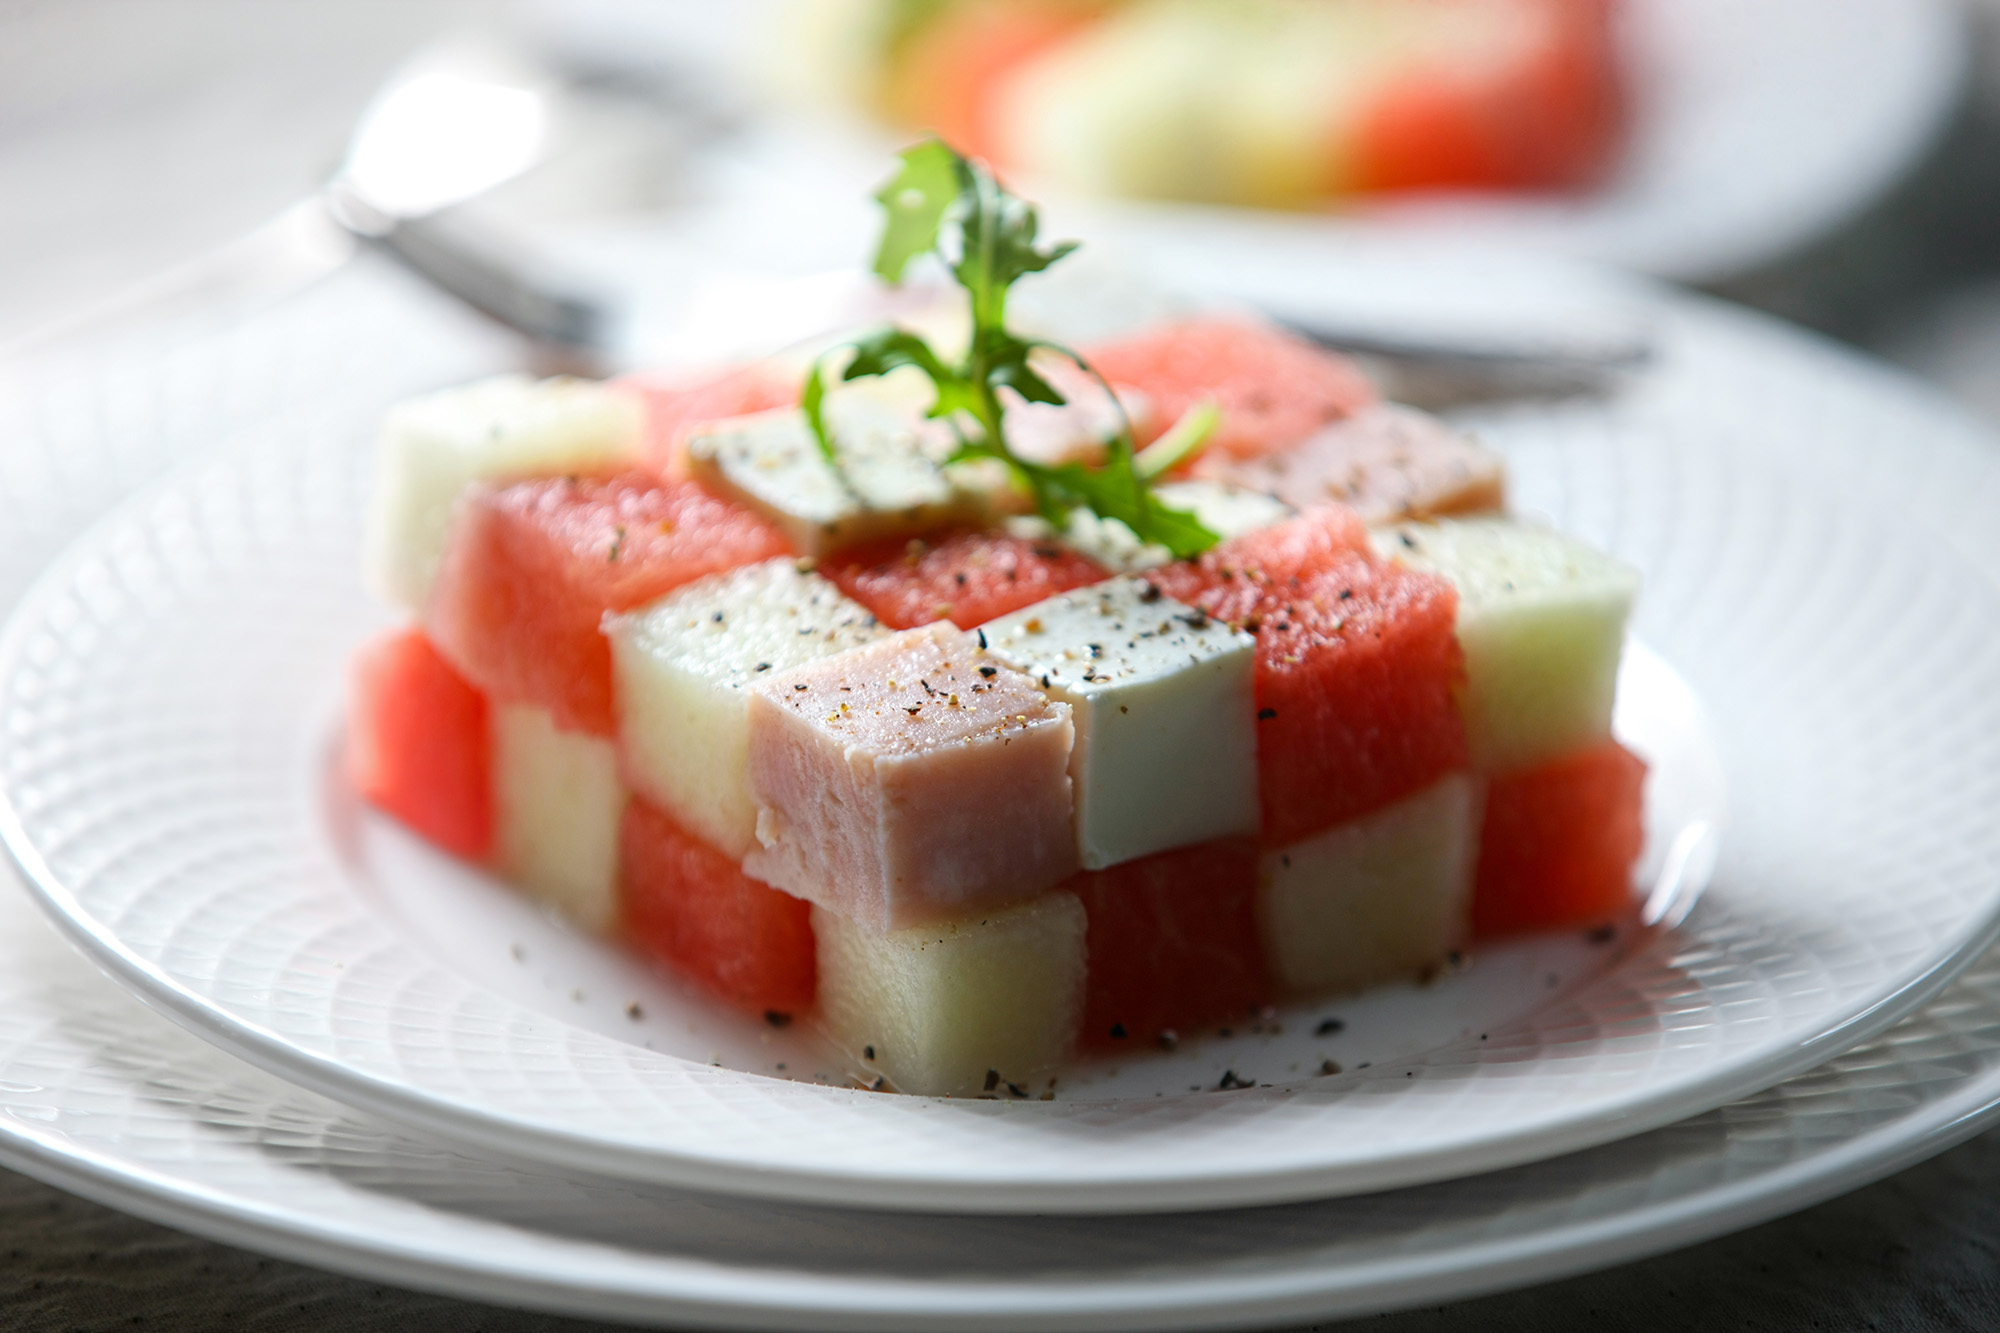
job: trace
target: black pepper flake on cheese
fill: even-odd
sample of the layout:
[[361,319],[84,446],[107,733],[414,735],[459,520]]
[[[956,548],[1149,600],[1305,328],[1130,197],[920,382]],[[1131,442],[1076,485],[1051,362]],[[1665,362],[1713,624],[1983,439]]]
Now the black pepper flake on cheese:
[[761,673],[771,669],[771,663],[767,662],[759,662],[755,668],[755,672]]
[[988,644],[983,628],[976,631],[978,645],[981,650],[987,650]]
[[1139,600],[1143,603],[1150,603],[1158,601],[1163,595],[1161,591],[1157,586],[1150,583],[1145,583],[1143,589],[1139,595]]
[[797,691],[805,691],[809,689],[809,685],[805,683],[797,683],[793,688]]
[[719,624],[724,622],[724,613],[720,611],[713,613],[711,618],[713,622]]
[[997,668],[990,666],[981,666],[978,669],[980,675],[989,679],[997,675]]

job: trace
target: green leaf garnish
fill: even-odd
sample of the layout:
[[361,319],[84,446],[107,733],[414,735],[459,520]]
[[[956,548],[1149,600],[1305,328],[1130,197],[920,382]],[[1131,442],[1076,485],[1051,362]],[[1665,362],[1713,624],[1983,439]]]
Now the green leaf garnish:
[[941,140],[931,140],[901,153],[902,170],[874,196],[884,209],[886,219],[874,266],[876,274],[891,283],[899,283],[910,261],[936,247],[945,213],[960,194],[961,185],[956,156]]
[[1135,463],[1140,475],[1148,481],[1155,479],[1191,458],[1207,445],[1222,421],[1219,406],[1212,400],[1204,400],[1189,409],[1170,429],[1136,455]]
[[[839,378],[845,382],[914,366],[932,382],[936,395],[928,416],[950,419],[962,443],[950,461],[997,459],[1032,496],[1041,515],[1060,529],[1079,507],[1125,524],[1141,541],[1165,546],[1178,559],[1197,554],[1221,540],[1191,513],[1165,506],[1152,493],[1149,483],[1200,449],[1220,418],[1211,403],[1191,412],[1142,455],[1136,450],[1128,421],[1108,383],[1076,352],[1052,343],[1017,337],[1006,328],[1006,299],[1013,282],[1062,260],[1077,247],[1074,242],[1040,245],[1036,208],[1005,190],[987,168],[933,138],[902,153],[902,170],[875,195],[887,214],[874,271],[888,282],[900,282],[910,263],[924,253],[936,251],[970,299],[972,333],[963,360],[950,364],[915,334],[891,326],[857,339]],[[1066,399],[1029,361],[1038,349],[1064,357],[1094,378],[1118,407],[1120,424],[1101,465],[1042,465],[1017,457],[1007,445],[1002,388],[1029,402],[1062,405]],[[821,453],[838,472],[838,452],[825,422],[822,362],[813,364],[800,401]],[[955,253],[946,253],[947,230],[955,232]]]

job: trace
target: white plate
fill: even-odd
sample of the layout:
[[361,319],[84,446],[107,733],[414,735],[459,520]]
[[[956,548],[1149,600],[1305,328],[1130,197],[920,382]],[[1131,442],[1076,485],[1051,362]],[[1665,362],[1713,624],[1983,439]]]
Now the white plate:
[[[1717,282],[1778,258],[1851,219],[1910,167],[1944,123],[1964,83],[1967,43],[1960,7],[1951,0],[1624,0],[1623,37],[1635,103],[1632,139],[1609,181],[1574,197],[1522,193],[1440,196],[1365,206],[1339,216],[1260,214],[1242,210],[1139,206],[1201,247],[1225,247],[1285,229],[1325,238],[1419,233],[1428,239],[1537,249],[1689,281]],[[670,70],[695,59],[753,61],[740,31],[698,0],[565,0],[533,6],[549,39],[589,60],[626,65],[649,54]],[[877,175],[887,135],[872,127],[843,136],[860,142],[861,171]],[[827,119],[786,128],[824,151]]]
[[1246,1211],[1090,1219],[921,1216],[856,1212],[714,1196],[515,1165],[415,1137],[230,1058],[153,1015],[75,956],[17,892],[0,883],[0,1163],[121,1209],[233,1244],[350,1274],[474,1299],[633,1322],[774,1329],[1162,1329],[1287,1324],[1445,1300],[1541,1281],[1672,1248],[1792,1210],[1886,1174],[1972,1135],[2000,1114],[2000,960],[1989,959],[1893,1032],[1773,1091],[1658,1131],[1543,1164],[1386,1194]]
[[[1259,1203],[1408,1185],[1568,1152],[1703,1111],[1817,1064],[1907,1014],[1989,944],[2000,919],[2000,830],[1990,818],[2000,777],[2000,596],[1878,499],[1879,487],[1831,462],[1815,393],[1786,399],[1708,354],[1713,342],[1670,330],[1665,366],[1617,398],[1489,415],[1484,426],[1513,463],[1521,502],[1640,565],[1648,579],[1637,631],[1690,684],[1712,721],[1730,804],[1712,889],[1681,929],[1603,971],[1578,941],[1484,953],[1444,984],[1341,1006],[1359,1045],[1327,1048],[1350,1072],[1314,1079],[1318,1014],[1288,1016],[1287,1030],[1128,1069],[1107,1090],[1178,1094],[1102,1099],[1088,1085],[1047,1105],[893,1098],[763,1076],[780,1054],[659,986],[644,992],[647,1024],[622,1017],[644,979],[605,950],[540,933],[525,964],[500,951],[536,924],[505,894],[453,881],[442,866],[343,814],[328,747],[348,654],[383,617],[359,589],[354,551],[368,437],[346,425],[253,434],[120,512],[55,567],[18,611],[0,651],[0,829],[71,936],[148,1001],[232,1051],[360,1107],[475,1144],[626,1177],[791,1198],[958,1211],[1124,1211]],[[1660,788],[1684,793],[1668,827],[1715,831],[1700,721],[1668,712]],[[1703,869],[1717,844],[1699,836],[1662,859],[1675,872]],[[1412,289],[1460,280],[1417,251],[1406,268]],[[1276,1085],[1201,1094],[1225,1065]],[[1653,713],[1676,699],[1670,675],[1636,695]]]
[[[1771,1092],[1656,1132],[1512,1172],[1364,1198],[1249,1212],[1081,1222],[864,1216],[715,1199],[524,1170],[419,1141],[228,1058],[154,1016],[84,964],[14,894],[0,891],[0,1156],[9,1166],[133,1212],[252,1248],[389,1282],[597,1317],[774,1328],[1169,1328],[1302,1321],[1438,1301],[1551,1278],[1667,1249],[1792,1210],[1907,1165],[1977,1132],[2000,1110],[2000,963],[1986,962],[1893,1032]],[[401,392],[500,364],[476,334],[365,265],[272,312],[173,339],[147,337],[88,347],[59,364],[0,365],[0,601],[12,600],[60,528],[157,471],[180,447],[304,405],[299,422],[344,410],[352,426]],[[1879,498],[1928,516],[1940,540],[2000,579],[2000,452],[1989,435],[1877,367],[1748,318],[1679,301],[1667,308],[1672,355],[1648,394],[1617,412],[1627,429],[1696,429],[1753,440],[1774,420],[1815,423],[1804,455],[1818,467],[1876,477]]]

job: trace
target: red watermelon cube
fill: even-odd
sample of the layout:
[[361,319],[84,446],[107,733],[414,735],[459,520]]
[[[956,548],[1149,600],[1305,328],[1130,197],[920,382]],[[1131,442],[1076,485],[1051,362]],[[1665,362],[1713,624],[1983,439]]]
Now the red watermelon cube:
[[1643,788],[1647,767],[1643,760],[1613,741],[1527,770],[1492,778],[1488,788],[1474,896],[1473,927],[1476,937],[1595,924],[1616,918],[1630,907],[1634,892],[1631,872],[1643,846]]
[[609,478],[555,478],[473,488],[462,500],[428,613],[428,627],[438,645],[465,674],[499,702],[534,704],[549,709],[562,728],[608,736],[614,731],[609,644],[599,629],[604,614],[645,604],[694,579],[788,552],[783,538],[764,520],[687,482],[660,481],[648,474],[632,472]]
[[820,571],[892,629],[907,629],[946,619],[964,630],[1066,591],[1103,581],[1110,575],[1101,565],[1074,550],[1053,542],[1028,540],[997,531],[958,530],[924,540],[878,542],[856,547],[821,565]]
[[621,826],[619,908],[623,932],[634,945],[698,981],[721,999],[750,1012],[794,1014],[812,1006],[816,986],[816,952],[808,904],[745,875],[737,862],[686,831],[661,809],[636,797],[628,802]]
[[770,361],[752,363],[675,376],[636,376],[621,382],[640,393],[646,407],[644,458],[648,465],[665,477],[686,479],[685,446],[688,439],[713,422],[798,404],[804,373]]
[[359,795],[443,848],[469,860],[487,861],[493,850],[494,823],[488,700],[444,660],[421,630],[409,629],[384,637],[363,648],[353,664],[353,694],[348,726],[348,767]]
[[1208,450],[1245,459],[1288,449],[1331,421],[1342,419],[1377,401],[1375,388],[1352,361],[1275,327],[1240,319],[1210,317],[1174,323],[1086,350],[1086,359],[1112,384],[1142,391],[1152,403],[1154,419],[1163,430],[1203,400],[1212,400],[1221,408],[1222,420]]
[[1467,765],[1466,738],[1455,695],[1465,671],[1454,629],[1458,594],[1445,579],[1390,564],[1352,545],[1366,534],[1347,511],[1327,508],[1225,543],[1192,562],[1163,567],[1148,576],[1164,593],[1256,636],[1255,684],[1262,835],[1269,845],[1283,845],[1388,805]]
[[1246,1017],[1271,997],[1256,916],[1259,853],[1254,839],[1218,841],[1169,851],[1078,875],[1063,887],[1076,893],[1086,910],[1088,967],[1082,1046],[1108,1052],[1150,1047],[1163,1031],[1183,1033]]

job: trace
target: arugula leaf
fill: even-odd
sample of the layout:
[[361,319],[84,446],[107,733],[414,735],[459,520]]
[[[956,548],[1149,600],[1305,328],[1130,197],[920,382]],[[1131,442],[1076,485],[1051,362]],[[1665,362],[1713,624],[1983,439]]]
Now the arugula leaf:
[[934,139],[908,149],[901,156],[903,169],[874,196],[886,212],[885,226],[874,263],[875,273],[890,283],[899,283],[910,261],[937,246],[945,213],[963,192],[958,155],[940,140]]
[[[1123,523],[1142,541],[1163,545],[1177,557],[1197,555],[1220,539],[1192,514],[1165,506],[1151,493],[1150,481],[1196,451],[1215,428],[1216,414],[1194,412],[1140,456],[1124,419],[1101,465],[1042,465],[1017,457],[1006,444],[1004,387],[1029,403],[1064,404],[1064,396],[1030,363],[1031,353],[1043,349],[1065,357],[1087,373],[1118,403],[1108,384],[1077,352],[1046,341],[1019,338],[1006,328],[1006,299],[1013,282],[1058,262],[1077,247],[1073,241],[1044,246],[1038,242],[1039,219],[1035,207],[1006,191],[988,169],[934,138],[901,153],[902,170],[875,195],[887,215],[874,266],[878,276],[899,283],[910,262],[925,252],[938,252],[970,299],[972,331],[962,363],[950,365],[914,333],[891,327],[856,340],[840,378],[846,382],[914,366],[930,379],[937,393],[928,416],[951,419],[962,443],[952,460],[997,459],[1032,495],[1041,514],[1060,528],[1078,507]],[[839,473],[839,455],[824,419],[823,362],[814,362],[800,400],[823,457]],[[956,255],[945,254],[946,223],[956,222]],[[968,435],[966,417],[979,428]]]
[[1191,458],[1207,445],[1222,421],[1220,407],[1212,400],[1205,399],[1187,410],[1175,424],[1135,456],[1135,464],[1141,476],[1149,481],[1162,475]]
[[1010,338],[1007,343],[990,350],[988,379],[995,387],[1010,387],[1026,401],[1061,406],[1068,400],[1028,363],[1028,356],[1039,344],[1021,342]]

